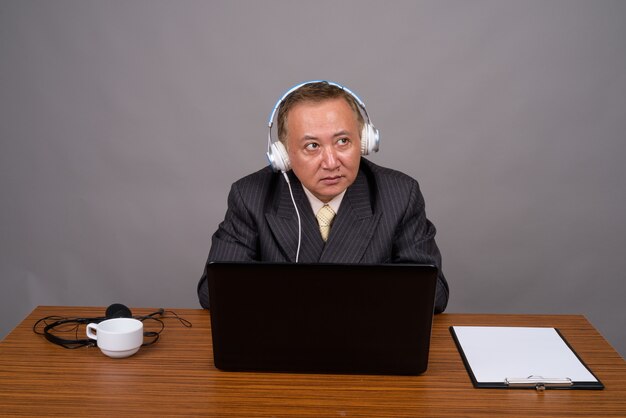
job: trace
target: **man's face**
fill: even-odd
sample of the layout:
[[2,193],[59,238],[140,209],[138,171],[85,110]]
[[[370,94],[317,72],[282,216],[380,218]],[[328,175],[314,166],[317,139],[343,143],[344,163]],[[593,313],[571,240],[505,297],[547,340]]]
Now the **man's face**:
[[360,138],[359,125],[355,114],[344,98],[337,98],[323,101],[318,103],[312,102],[305,102],[295,105],[289,112],[286,119],[287,133],[286,137],[288,154],[290,159],[292,169],[303,185],[322,201],[327,202],[347,189],[355,180],[358,172],[360,161]]

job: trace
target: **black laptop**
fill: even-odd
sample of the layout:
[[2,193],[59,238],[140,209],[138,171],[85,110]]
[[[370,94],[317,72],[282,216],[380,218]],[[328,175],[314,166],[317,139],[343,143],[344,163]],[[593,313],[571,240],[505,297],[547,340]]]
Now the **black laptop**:
[[228,371],[266,371],[270,372],[391,374],[412,375],[421,374],[427,369],[437,274],[437,267],[429,265],[395,264],[368,265],[360,264],[244,263],[211,263],[207,268],[214,360],[216,368]]

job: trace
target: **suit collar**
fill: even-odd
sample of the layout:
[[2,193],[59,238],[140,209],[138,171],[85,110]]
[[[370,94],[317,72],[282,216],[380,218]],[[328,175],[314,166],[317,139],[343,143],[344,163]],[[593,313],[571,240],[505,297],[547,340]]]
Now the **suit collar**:
[[335,219],[327,242],[320,257],[319,262],[338,263],[358,263],[369,245],[380,219],[381,213],[374,213],[372,205],[372,197],[374,193],[370,190],[370,186],[364,173],[361,169],[355,181],[347,190],[338,213]]
[[[301,218],[302,243],[300,247],[299,262],[354,263],[358,263],[370,242],[380,218],[381,213],[374,214],[372,204],[372,192],[366,176],[361,169],[354,182],[347,190],[333,224],[328,241],[324,243],[319,232],[318,226],[309,202],[304,192],[302,185],[292,171],[288,173],[294,198]],[[283,179],[278,188],[278,199],[276,212],[266,212],[266,219],[278,244],[290,262],[294,262],[298,244],[298,221],[287,183]]]

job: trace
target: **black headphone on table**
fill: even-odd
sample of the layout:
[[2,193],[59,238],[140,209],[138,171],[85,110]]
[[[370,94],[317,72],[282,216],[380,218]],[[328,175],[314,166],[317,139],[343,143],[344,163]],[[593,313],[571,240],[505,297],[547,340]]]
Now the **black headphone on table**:
[[[165,315],[166,311],[162,308],[148,315],[140,316],[133,316],[131,310],[123,304],[118,303],[114,303],[107,308],[103,317],[93,317],[89,318],[73,317],[48,316],[40,319],[33,324],[33,330],[37,335],[42,335],[50,342],[68,349],[73,349],[88,346],[97,346],[96,340],[86,338],[78,338],[80,324],[99,323],[107,319],[120,318],[132,318],[137,319],[143,322],[147,320],[155,321],[159,328],[157,331],[144,331],[144,336],[152,339],[141,346],[147,346],[155,343],[159,338],[160,334],[164,328],[163,318],[167,318]],[[185,327],[191,327],[191,323],[172,312],[173,316],[169,317],[178,319]],[[76,339],[67,339],[56,334],[63,333],[74,333]]]

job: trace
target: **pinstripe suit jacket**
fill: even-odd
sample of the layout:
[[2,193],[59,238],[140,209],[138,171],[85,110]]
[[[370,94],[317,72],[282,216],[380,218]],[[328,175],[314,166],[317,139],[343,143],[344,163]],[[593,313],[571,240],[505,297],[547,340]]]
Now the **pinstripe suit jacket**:
[[[322,240],[316,219],[300,182],[292,172],[288,173],[292,187],[294,198],[301,216],[302,238],[299,262],[348,263],[414,263],[435,264],[439,269],[435,306],[435,312],[442,312],[447,305],[449,289],[441,268],[441,256],[435,241],[435,226],[426,218],[424,200],[417,181],[400,172],[379,166],[361,157],[359,173],[354,183],[347,189],[326,243]],[[220,261],[294,262],[298,244],[298,222],[287,184],[282,175],[267,167],[234,183],[228,197],[228,208],[224,220],[212,237],[212,243],[207,262]],[[199,299],[202,307],[209,308],[206,269],[198,285]]]

